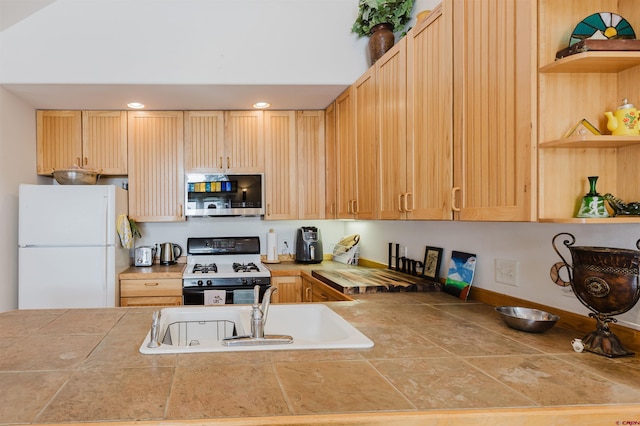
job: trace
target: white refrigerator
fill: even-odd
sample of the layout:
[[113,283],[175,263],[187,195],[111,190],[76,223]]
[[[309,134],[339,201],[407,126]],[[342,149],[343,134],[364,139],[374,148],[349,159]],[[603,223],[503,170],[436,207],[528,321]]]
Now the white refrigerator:
[[114,185],[23,185],[19,189],[19,278],[18,309],[74,308],[95,308],[119,306],[119,290],[118,273],[130,266],[129,250],[122,247],[117,231],[117,220],[119,215],[128,213],[127,191]]

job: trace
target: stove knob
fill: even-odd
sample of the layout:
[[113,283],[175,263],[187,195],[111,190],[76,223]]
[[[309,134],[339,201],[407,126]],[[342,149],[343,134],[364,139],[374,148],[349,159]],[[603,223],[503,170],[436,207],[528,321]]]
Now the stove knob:
[[252,284],[253,285],[259,284],[258,283],[256,278],[252,278],[251,282]]
[[202,280],[198,280],[197,283],[198,286],[202,286],[203,285],[203,281]]
[[241,281],[243,285],[249,284],[248,283],[248,282],[246,278],[242,278],[242,281]]
[[211,281],[210,279],[206,281],[207,286],[212,286],[212,279]]

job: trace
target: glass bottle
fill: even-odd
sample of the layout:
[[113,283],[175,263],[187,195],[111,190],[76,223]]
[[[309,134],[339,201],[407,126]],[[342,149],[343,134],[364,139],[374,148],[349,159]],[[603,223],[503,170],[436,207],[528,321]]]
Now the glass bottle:
[[583,197],[581,205],[577,215],[578,218],[607,218],[609,215],[605,205],[605,199],[596,190],[596,185],[598,176],[592,176],[588,177],[590,188],[589,192]]

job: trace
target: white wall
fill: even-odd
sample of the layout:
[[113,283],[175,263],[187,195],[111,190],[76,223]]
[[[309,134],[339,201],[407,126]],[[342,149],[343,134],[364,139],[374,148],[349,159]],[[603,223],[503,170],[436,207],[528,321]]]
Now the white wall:
[[6,90],[0,87],[0,236],[0,269],[2,273],[0,280],[0,312],[17,308],[18,238],[18,184],[23,183],[36,183],[35,110]]
[[[598,225],[527,223],[488,223],[420,221],[362,221],[358,222],[345,222],[345,234],[357,233],[361,235],[361,257],[388,264],[388,242],[397,243],[407,247],[409,258],[423,261],[425,245],[444,248],[443,263],[439,272],[442,277],[446,276],[448,261],[453,250],[475,253],[477,257],[476,275],[471,285],[569,311],[584,314],[589,312],[572,294],[569,287],[559,287],[550,280],[550,270],[553,264],[561,261],[553,249],[551,241],[554,235],[561,232],[571,232],[576,238],[576,246],[597,246],[636,249],[636,242],[640,237],[640,225]],[[517,287],[496,282],[494,271],[494,258],[517,260],[519,265],[519,278]],[[640,303],[634,309],[618,317],[620,323],[640,330]],[[561,253],[571,263],[571,256],[568,250],[561,245]],[[562,271],[563,279],[568,280],[567,276]]]
[[[261,253],[266,255],[266,239],[269,229],[274,229],[277,235],[279,254],[295,253],[295,242],[296,230],[302,226],[315,226],[319,228],[323,243],[323,251],[328,254],[332,253],[332,245],[339,241],[344,235],[344,222],[329,220],[303,221],[267,221],[254,217],[246,217],[207,218],[190,218],[186,222],[176,223],[139,223],[142,238],[136,241],[136,245],[152,245],[156,243],[171,242],[176,243],[186,249],[187,238],[192,237],[254,236],[259,236],[261,241]],[[286,241],[289,249],[284,245]]]

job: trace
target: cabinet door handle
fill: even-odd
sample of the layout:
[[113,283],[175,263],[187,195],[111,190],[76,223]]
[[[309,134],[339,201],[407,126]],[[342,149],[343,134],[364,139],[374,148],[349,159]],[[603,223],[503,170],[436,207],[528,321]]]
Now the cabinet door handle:
[[[398,208],[399,212],[403,212],[402,201],[405,194],[399,194],[398,197]],[[406,202],[405,203],[406,205]]]
[[229,169],[230,167],[230,158],[231,157],[227,156],[227,164],[226,168]]
[[145,282],[144,285],[147,286],[157,286],[160,284],[157,282]]
[[267,216],[270,216],[271,214],[271,209],[270,204],[267,204]]
[[460,208],[456,206],[456,194],[460,191],[460,187],[454,187],[452,188],[451,197],[452,195],[451,206],[452,210],[456,212],[460,212]]
[[312,289],[311,287],[307,287],[306,289],[305,287],[305,301],[310,301],[312,300],[312,296],[311,291],[312,293]]
[[180,204],[179,205],[178,217],[183,217],[183,206],[184,205]]
[[82,166],[82,165],[80,157],[76,157],[75,165],[76,164],[78,166]]
[[[414,208],[413,201],[413,197],[412,193],[409,192],[404,194],[404,211],[407,212],[412,212]],[[408,207],[408,201],[410,197],[411,199],[411,208]]]
[[331,203],[330,208],[330,213],[331,215],[335,215],[336,213],[336,203]]
[[222,169],[223,163],[223,157],[221,156],[219,157],[218,168],[221,169]]
[[84,157],[84,166],[88,165],[88,158],[86,157]]
[[353,200],[353,214],[357,214],[358,212],[358,202],[357,200]]

